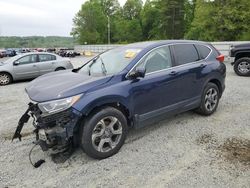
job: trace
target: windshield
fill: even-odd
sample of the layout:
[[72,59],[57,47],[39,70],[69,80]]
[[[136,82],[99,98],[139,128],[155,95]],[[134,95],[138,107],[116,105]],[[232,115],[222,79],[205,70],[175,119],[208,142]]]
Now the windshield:
[[3,64],[12,63],[13,62],[22,56],[23,55],[17,55],[15,56],[10,58],[3,62]]
[[115,74],[123,70],[136,56],[141,50],[142,49],[131,49],[117,48],[108,51],[100,55],[99,55],[79,70],[79,73],[86,73],[90,75],[97,75],[95,76],[102,75],[110,75]]

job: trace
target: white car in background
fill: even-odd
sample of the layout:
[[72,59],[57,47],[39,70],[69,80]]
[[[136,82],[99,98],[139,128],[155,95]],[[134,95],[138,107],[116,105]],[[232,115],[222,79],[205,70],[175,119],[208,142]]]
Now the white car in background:
[[71,63],[69,58],[64,58],[55,54],[51,53],[41,52],[33,52],[29,53],[26,53],[15,56],[2,63],[0,61],[0,85],[6,85],[11,83],[12,81],[30,79],[35,78],[42,75],[50,72],[69,69],[73,69],[73,67]]

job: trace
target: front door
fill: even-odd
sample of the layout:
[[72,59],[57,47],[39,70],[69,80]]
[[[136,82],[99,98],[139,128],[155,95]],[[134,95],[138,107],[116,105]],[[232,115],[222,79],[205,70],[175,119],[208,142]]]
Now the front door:
[[139,116],[141,121],[161,114],[169,110],[177,104],[180,100],[181,93],[180,92],[181,87],[180,83],[176,82],[176,75],[174,71],[173,63],[171,54],[168,46],[163,46],[152,51],[141,60],[139,64],[134,68],[142,67],[146,67],[146,73],[145,77],[140,79],[131,81],[131,85],[132,101],[134,111],[133,113]]
[[14,70],[15,77],[18,79],[25,79],[34,78],[38,76],[39,76],[39,70],[37,64],[38,59],[37,55],[33,54],[34,55],[27,55],[17,60],[14,64],[13,70]]

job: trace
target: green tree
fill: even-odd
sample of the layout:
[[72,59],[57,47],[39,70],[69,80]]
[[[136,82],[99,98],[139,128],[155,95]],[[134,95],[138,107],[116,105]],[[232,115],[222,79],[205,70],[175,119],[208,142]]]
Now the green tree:
[[194,19],[194,17],[196,2],[198,0],[186,0],[184,1],[185,11],[184,21],[185,23],[185,32],[188,32]]
[[[107,43],[107,15],[110,19],[111,29],[111,43],[126,43],[144,40],[167,39],[180,39],[185,38],[190,39],[210,41],[235,40],[250,40],[250,13],[249,9],[250,5],[250,0],[242,0],[238,1],[234,0],[146,0],[144,7],[142,0],[127,0],[124,6],[120,7],[118,0],[88,0],[82,5],[81,9],[74,18],[74,26],[72,30],[72,34],[80,44],[84,44],[85,42],[94,44],[99,43]],[[25,40],[22,44],[26,45]]]
[[143,34],[143,38],[146,40],[160,39],[162,38],[161,25],[161,14],[159,4],[160,3],[156,0],[147,0],[141,12],[142,28]]
[[[118,0],[101,0],[102,8],[103,6],[103,11],[106,16],[109,16],[110,23],[111,39],[111,43],[116,43],[120,41],[119,36],[116,40],[115,35],[119,30],[119,27],[117,27],[117,20],[119,20],[122,16],[122,7],[120,5]],[[106,23],[107,25],[108,23],[108,19]]]
[[239,40],[243,39],[247,40],[250,36],[249,35],[250,13],[249,9],[250,5],[250,1],[248,0],[234,1],[236,0],[216,0],[212,1],[202,0],[197,0],[196,4],[195,13],[195,17],[193,21],[189,30],[186,35],[186,38],[190,39],[194,39],[210,41],[222,41]]
[[140,13],[142,9],[143,5],[143,4],[142,0],[127,0],[123,8],[123,14],[125,18],[126,19],[131,20],[135,19],[139,19],[140,17]]
[[212,16],[212,4],[203,0],[197,0],[195,9],[194,18],[189,30],[188,31],[186,34],[186,38],[190,39],[205,40],[211,41],[213,36],[212,35],[210,28],[212,27],[212,23],[210,20]]
[[71,34],[77,39],[80,44],[84,44],[85,42],[90,43],[105,43],[107,40],[107,34],[106,36],[107,30],[106,24],[107,22],[107,18],[103,11],[103,8],[101,4],[100,0],[91,0],[86,2],[82,5],[81,9],[77,14],[73,20],[74,24]]
[[120,43],[126,43],[139,41],[143,40],[142,29],[141,17],[140,16],[143,5],[143,2],[140,0],[127,0],[127,1],[122,9],[122,15],[120,15],[115,21],[114,19],[115,24],[114,29],[115,31],[113,35],[113,40]]
[[60,37],[52,36],[44,37],[36,36],[32,37],[0,37],[0,48],[44,48],[63,47],[68,47],[72,48],[76,44],[72,37]]
[[217,10],[217,12],[214,12],[213,21],[214,22],[212,31],[214,31],[214,38],[215,40],[224,41],[235,40],[239,40],[244,33],[248,31],[249,31],[250,19],[250,13],[249,9],[250,5],[250,1],[248,0],[242,0],[238,1],[234,0],[214,0],[216,1],[212,2],[214,10]]
[[184,37],[184,31],[185,27],[184,18],[185,13],[184,0],[161,0],[160,3],[161,10],[162,16],[162,20],[161,18],[162,23],[161,24],[163,35],[164,36],[169,39],[180,39]]
[[121,7],[118,1],[119,0],[101,0],[101,4],[103,8],[103,13],[104,11],[105,15],[110,16],[114,15],[118,13],[120,13],[121,9]]

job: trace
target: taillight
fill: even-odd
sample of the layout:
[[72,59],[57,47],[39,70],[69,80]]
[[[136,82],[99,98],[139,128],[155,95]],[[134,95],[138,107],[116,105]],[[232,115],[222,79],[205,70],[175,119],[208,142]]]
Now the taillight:
[[216,59],[221,63],[223,63],[225,59],[225,56],[221,54],[222,55],[219,55]]

